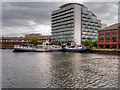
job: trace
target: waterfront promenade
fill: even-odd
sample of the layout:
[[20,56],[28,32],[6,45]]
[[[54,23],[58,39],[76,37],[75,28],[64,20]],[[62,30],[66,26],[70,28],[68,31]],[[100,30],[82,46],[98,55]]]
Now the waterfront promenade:
[[120,55],[120,49],[98,49],[96,48],[91,50],[93,51],[91,52],[96,53],[109,54],[116,54]]

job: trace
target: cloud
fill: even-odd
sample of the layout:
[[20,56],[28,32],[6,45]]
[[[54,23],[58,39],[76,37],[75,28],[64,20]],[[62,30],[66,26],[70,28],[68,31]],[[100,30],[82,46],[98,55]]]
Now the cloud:
[[[11,35],[15,36],[28,33],[35,32],[40,32],[44,34],[50,34],[51,30],[51,12],[57,9],[63,4],[65,3],[61,2],[3,2],[2,5],[2,32],[3,36],[11,36]],[[109,24],[116,23],[118,19],[118,3],[112,2],[83,2],[84,5],[88,7],[89,10],[95,13],[95,15],[97,15],[99,19],[101,19],[103,23]]]
[[3,21],[1,22],[3,22],[3,26],[28,26],[30,25],[30,23],[26,21],[33,21],[34,23],[41,24],[45,24],[50,25],[50,23],[51,11],[55,10],[55,7],[56,9],[58,5],[56,4],[58,3],[51,3],[35,2],[12,2],[8,3],[4,2],[2,6],[3,6],[2,11],[3,16],[2,17]]
[[120,24],[120,2],[119,0],[118,7],[118,21]]
[[[58,6],[63,4],[61,3],[55,3],[39,2],[3,2],[2,5],[2,25],[3,29],[2,31],[3,33],[1,34],[6,35],[16,35],[28,33],[35,32],[39,30],[41,33],[46,34],[44,33],[49,33],[50,35],[51,29],[50,31],[51,21],[50,23],[51,19],[51,12],[57,8],[60,7]],[[46,27],[46,31],[44,29],[42,32],[42,28],[38,27],[41,25],[45,27]],[[46,32],[47,30],[49,32]],[[37,28],[39,29],[36,29]]]
[[83,4],[89,8],[89,10],[90,10],[94,12],[102,22],[108,24],[108,25],[118,22],[118,2],[86,2]]

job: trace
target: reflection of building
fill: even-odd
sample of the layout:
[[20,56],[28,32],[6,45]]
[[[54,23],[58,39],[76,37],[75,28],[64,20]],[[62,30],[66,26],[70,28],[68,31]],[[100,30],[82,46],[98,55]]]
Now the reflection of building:
[[98,31],[98,48],[120,48],[120,23],[116,24],[110,26]]
[[81,42],[85,40],[90,38],[92,40],[97,40],[97,31],[101,29],[101,21],[97,19],[97,16],[93,13],[87,9],[88,8],[83,5],[78,3],[70,3],[62,5],[59,9],[52,12],[52,38],[53,42],[76,42],[76,44],[81,44]]
[[[23,45],[28,43],[28,41],[29,41],[34,37],[0,37],[0,48],[13,48],[15,44],[16,45]],[[50,35],[46,35],[44,36],[38,36],[37,39],[38,37],[38,42],[42,42],[41,43],[50,41],[50,37],[51,39]]]

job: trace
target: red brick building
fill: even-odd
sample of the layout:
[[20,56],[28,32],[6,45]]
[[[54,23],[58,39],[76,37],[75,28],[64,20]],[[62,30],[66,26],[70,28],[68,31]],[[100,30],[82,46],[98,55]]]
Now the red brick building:
[[119,23],[112,25],[103,29],[98,31],[98,48],[112,48],[110,49],[115,48],[120,48],[120,23]]
[[15,44],[16,45],[23,45],[28,43],[28,39],[19,37],[0,37],[0,48],[13,48]]
[[41,42],[46,42],[46,40],[49,41],[51,40],[51,35],[43,35],[35,33],[36,34],[25,34],[25,38],[31,38],[29,39],[34,38],[38,38],[38,41]]
[[[33,37],[29,36],[25,36],[27,37],[0,37],[0,48],[13,48],[15,44],[16,45],[23,45],[28,43]],[[43,36],[35,37],[38,38],[38,42],[44,43],[42,42],[44,42],[52,40],[50,38],[52,37],[50,35],[47,35]]]

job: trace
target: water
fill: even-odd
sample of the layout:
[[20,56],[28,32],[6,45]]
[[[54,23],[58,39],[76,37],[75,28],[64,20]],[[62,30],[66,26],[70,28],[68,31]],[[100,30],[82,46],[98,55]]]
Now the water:
[[72,53],[66,52],[33,52],[15,53],[11,51],[13,50],[3,50],[2,53],[2,82],[3,88],[51,88],[109,88],[117,88],[118,86],[118,61],[120,58],[116,55],[95,54]]

